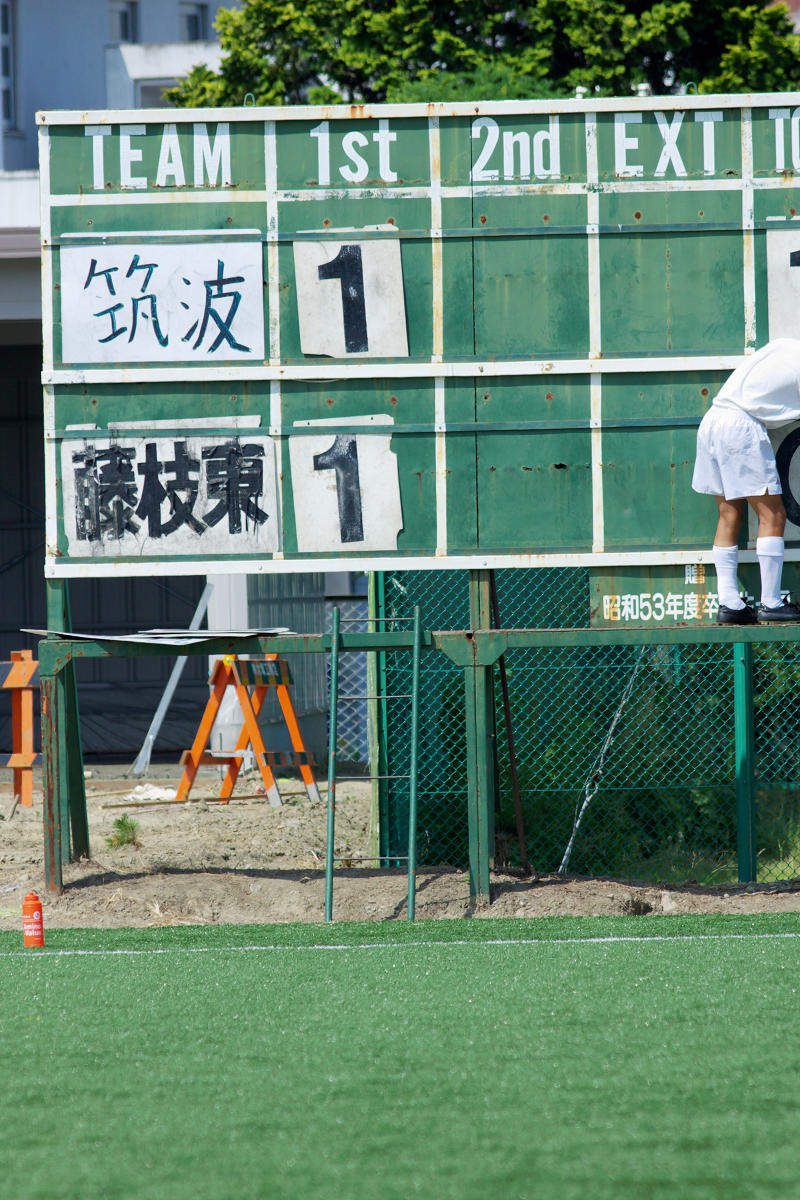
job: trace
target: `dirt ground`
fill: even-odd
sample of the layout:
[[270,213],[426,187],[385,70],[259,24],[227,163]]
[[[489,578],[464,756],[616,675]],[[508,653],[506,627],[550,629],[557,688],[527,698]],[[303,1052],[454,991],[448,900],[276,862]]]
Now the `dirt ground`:
[[[0,776],[0,929],[20,929],[22,898],[33,889],[43,899],[45,928],[321,921],[324,914],[325,803],[313,803],[295,780],[281,780],[282,807],[272,809],[252,776],[241,779],[230,805],[213,802],[219,783],[211,768],[195,785],[190,803],[172,804],[179,770],[156,765],[144,781],[126,779],[120,767],[90,767],[86,785],[92,857],[65,867],[65,889],[61,897],[47,893],[44,885],[41,785],[37,778],[33,808],[13,807],[10,770]],[[421,868],[417,874],[417,918],[498,917],[573,915],[800,912],[800,879],[778,884],[717,887],[639,885],[630,881],[551,876],[532,879],[497,873],[492,880],[492,904],[476,907],[470,903],[468,877],[463,871]],[[369,783],[341,783],[337,789],[336,854],[346,860],[337,866],[334,888],[334,918],[344,920],[390,920],[406,916],[406,871],[383,871],[357,860],[371,853]],[[109,847],[115,820],[125,814],[136,823],[139,846]]]

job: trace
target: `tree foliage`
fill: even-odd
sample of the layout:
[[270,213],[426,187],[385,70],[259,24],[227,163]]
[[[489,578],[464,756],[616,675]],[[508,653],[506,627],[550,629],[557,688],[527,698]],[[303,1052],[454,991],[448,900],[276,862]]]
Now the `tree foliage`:
[[780,90],[800,85],[800,38],[793,33],[788,8],[783,3],[768,7],[769,0],[733,5],[721,0],[540,0],[517,4],[487,0],[342,0],[243,0],[241,7],[218,13],[217,28],[224,55],[219,73],[197,66],[168,96],[180,106],[241,105],[249,92],[258,105],[313,103],[526,98],[571,95],[579,85],[598,95],[626,95],[644,83],[656,94],[675,93],[693,84],[699,92]]

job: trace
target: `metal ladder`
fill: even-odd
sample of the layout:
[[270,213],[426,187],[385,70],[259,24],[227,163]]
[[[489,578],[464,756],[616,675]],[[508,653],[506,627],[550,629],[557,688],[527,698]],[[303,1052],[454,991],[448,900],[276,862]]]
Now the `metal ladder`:
[[[383,779],[408,779],[409,791],[408,840],[408,878],[407,911],[408,919],[413,921],[415,916],[416,838],[417,812],[420,660],[421,642],[421,615],[419,606],[415,606],[413,618],[386,617],[368,617],[369,621],[413,621],[412,668],[411,693],[401,696],[354,696],[338,697],[338,670],[340,610],[334,606],[331,616],[330,687],[326,856],[325,897],[325,922],[333,920],[333,875],[334,863],[343,859],[334,856],[336,793],[336,757],[338,706],[340,701],[402,699],[411,699],[411,727],[408,776],[383,776],[379,775],[357,776],[346,778],[372,781]],[[358,861],[382,861],[377,857]],[[396,856],[402,861],[403,856]]]

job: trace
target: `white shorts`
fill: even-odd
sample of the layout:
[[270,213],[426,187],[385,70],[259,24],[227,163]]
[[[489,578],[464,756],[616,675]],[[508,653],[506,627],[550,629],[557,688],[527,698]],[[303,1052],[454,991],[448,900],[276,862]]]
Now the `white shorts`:
[[697,451],[692,482],[693,489],[701,493],[723,496],[727,500],[769,494],[780,495],[782,491],[777,470],[774,452],[765,426],[741,409],[713,405],[701,420],[697,436]]

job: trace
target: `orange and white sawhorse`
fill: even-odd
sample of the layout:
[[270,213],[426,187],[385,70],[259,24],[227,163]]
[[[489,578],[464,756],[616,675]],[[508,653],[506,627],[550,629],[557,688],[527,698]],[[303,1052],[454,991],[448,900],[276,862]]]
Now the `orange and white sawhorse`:
[[31,807],[33,802],[33,767],[41,762],[41,754],[34,751],[34,704],[33,689],[39,687],[38,661],[33,660],[33,652],[29,650],[11,651],[11,661],[0,662],[0,688],[12,690],[12,753],[0,755],[0,767],[13,769],[13,791],[15,799],[25,807]]
[[[209,681],[212,691],[191,749],[180,756],[184,772],[177,789],[176,801],[186,800],[200,765],[228,765],[219,794],[220,801],[227,803],[233,791],[246,750],[250,747],[260,771],[270,805],[281,807],[281,798],[272,768],[289,764],[284,753],[269,751],[265,748],[257,718],[269,690],[275,688],[292,746],[292,762],[298,767],[310,800],[315,801],[321,799],[313,774],[313,761],[306,749],[289,690],[292,682],[288,664],[277,655],[268,655],[262,660],[240,660],[234,655],[227,655],[216,662]],[[235,688],[243,718],[243,726],[232,751],[213,752],[206,749],[226,690],[230,685]]]

